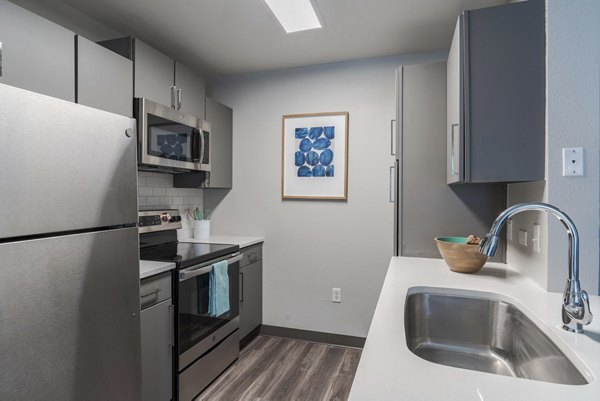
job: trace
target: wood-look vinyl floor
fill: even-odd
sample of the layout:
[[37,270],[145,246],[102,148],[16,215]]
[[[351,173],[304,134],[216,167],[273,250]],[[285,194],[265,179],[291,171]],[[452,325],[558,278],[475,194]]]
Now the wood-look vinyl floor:
[[277,337],[259,336],[241,351],[240,358],[199,396],[198,401],[346,401],[359,361],[361,350],[358,349]]

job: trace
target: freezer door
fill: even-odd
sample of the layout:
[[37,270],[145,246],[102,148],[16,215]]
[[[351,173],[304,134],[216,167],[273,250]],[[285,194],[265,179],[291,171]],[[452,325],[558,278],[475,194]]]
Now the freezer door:
[[0,221],[0,238],[5,238],[118,225],[137,222],[137,180],[135,120],[126,117],[0,84],[0,131],[2,138],[2,156],[0,160],[0,203],[2,210]]
[[138,236],[136,227],[66,236],[0,244],[0,399],[38,401],[58,400],[65,401],[141,401],[141,394]]

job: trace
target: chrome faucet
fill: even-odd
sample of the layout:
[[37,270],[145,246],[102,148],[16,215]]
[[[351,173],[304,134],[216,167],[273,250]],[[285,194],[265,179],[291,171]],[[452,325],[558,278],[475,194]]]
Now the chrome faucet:
[[499,234],[507,220],[514,215],[526,211],[544,211],[549,212],[559,219],[566,229],[568,234],[569,248],[568,260],[569,264],[569,274],[563,297],[562,313],[563,329],[578,333],[583,333],[583,326],[591,323],[593,317],[589,305],[589,300],[587,292],[581,289],[579,278],[579,236],[576,226],[569,216],[554,206],[545,203],[534,202],[515,205],[507,209],[498,216],[494,222],[490,231],[481,242],[479,252],[488,256],[493,256],[497,249],[499,241]]

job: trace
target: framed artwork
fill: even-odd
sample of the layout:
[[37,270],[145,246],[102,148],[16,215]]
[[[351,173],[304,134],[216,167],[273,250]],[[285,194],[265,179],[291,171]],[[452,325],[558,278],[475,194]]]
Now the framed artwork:
[[282,119],[282,199],[304,199],[347,200],[348,134],[348,124],[349,116],[348,112],[330,112],[323,113],[284,115]]

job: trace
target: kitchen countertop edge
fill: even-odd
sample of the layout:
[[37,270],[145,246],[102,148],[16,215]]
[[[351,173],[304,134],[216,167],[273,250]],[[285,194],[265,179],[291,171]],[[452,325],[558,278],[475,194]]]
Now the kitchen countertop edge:
[[241,236],[219,235],[213,235],[206,239],[199,239],[191,238],[181,239],[180,242],[204,243],[215,244],[227,244],[238,245],[241,249],[250,246],[258,244],[264,242],[264,238],[256,236]]
[[[600,374],[600,321],[594,320],[590,326],[584,326],[585,334],[568,333],[561,328],[561,314],[562,294],[547,292],[530,279],[509,265],[489,262],[478,274],[464,274],[451,272],[441,259],[392,257],[378,301],[349,397],[349,401],[377,400],[382,401],[404,399],[414,401],[491,401],[543,399],[547,401],[568,399],[587,400],[597,399],[600,389],[600,382],[596,379]],[[586,377],[590,383],[586,385],[564,385],[498,375],[450,367],[429,362],[413,354],[406,345],[404,322],[404,307],[407,291],[413,287],[431,287],[490,292],[509,298],[538,324],[579,368],[583,368]],[[600,311],[600,296],[590,296],[591,312]]]
[[176,267],[174,263],[166,262],[154,261],[140,260],[140,280],[162,273],[172,270]]

